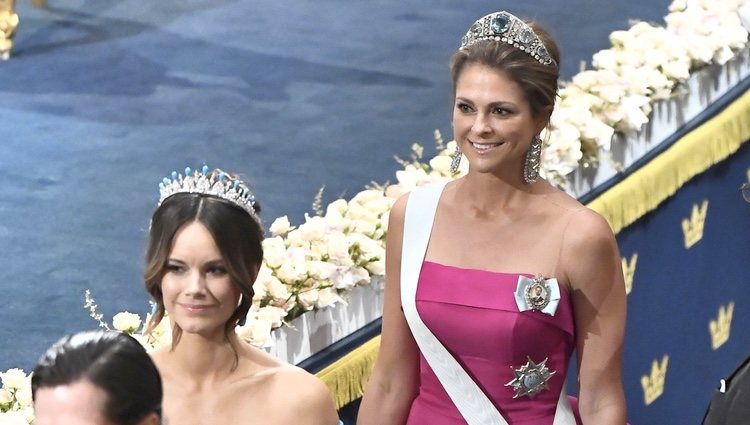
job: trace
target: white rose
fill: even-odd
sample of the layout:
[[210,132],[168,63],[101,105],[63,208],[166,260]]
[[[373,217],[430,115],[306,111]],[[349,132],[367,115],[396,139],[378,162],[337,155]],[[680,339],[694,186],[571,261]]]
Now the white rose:
[[20,369],[16,368],[12,368],[3,373],[0,373],[0,379],[2,379],[3,384],[6,389],[17,390],[25,387],[30,385],[29,379],[25,373]]
[[572,79],[572,83],[581,88],[582,90],[587,91],[599,83],[599,71],[590,70],[586,70],[575,75]]
[[350,261],[349,252],[349,245],[348,238],[343,234],[337,233],[328,235],[327,239],[328,256],[329,254],[330,259],[338,263]]
[[310,244],[310,248],[307,254],[307,260],[315,261],[324,259],[328,254],[327,238],[328,234],[323,239]]
[[593,55],[592,60],[592,67],[599,69],[613,69],[617,68],[618,64],[617,57],[617,53],[612,49],[606,49],[598,52]]
[[371,203],[373,210],[377,211],[379,215],[388,214],[393,205],[395,200],[389,197],[385,196],[385,192],[382,197],[376,200]]
[[29,385],[16,391],[15,395],[19,405],[22,406],[31,406],[33,402],[32,392],[31,387],[29,382]]
[[344,271],[339,271],[337,278],[334,282],[334,286],[338,289],[343,289],[347,290],[359,284],[367,284],[370,280],[370,274],[367,269],[360,267],[351,267]]
[[326,223],[324,217],[316,216],[311,217],[306,214],[305,218],[306,222],[298,227],[299,237],[303,240],[308,242],[321,239],[326,234]]
[[286,259],[286,247],[283,238],[276,236],[277,237],[267,238],[262,243],[264,251],[264,262],[271,268],[278,268],[283,264]]
[[383,248],[381,243],[370,238],[364,235],[358,234],[353,234],[349,236],[351,245],[357,244],[363,255],[368,258],[381,256]]
[[238,326],[236,329],[238,336],[249,343],[257,347],[265,347],[271,344],[270,334],[272,329],[272,323],[268,320],[258,317],[251,318],[248,318],[248,322],[243,326]]
[[283,322],[282,320],[287,314],[287,310],[274,306],[266,306],[259,309],[257,313],[257,317],[270,322],[273,328],[277,328],[281,326]]
[[614,47],[621,47],[626,46],[630,44],[634,41],[633,38],[633,34],[623,30],[617,30],[619,31],[614,31],[610,34],[609,38]]
[[404,187],[406,191],[409,191],[417,186],[426,179],[428,179],[426,172],[421,168],[417,168],[411,165],[402,170],[396,171],[396,177],[400,185]]
[[443,175],[449,176],[452,175],[450,168],[452,160],[449,156],[440,155],[433,158],[429,161],[430,167],[435,171]]
[[304,264],[296,264],[291,261],[289,261],[281,265],[276,272],[276,277],[287,284],[291,284],[300,281],[306,277],[306,272],[304,268]]
[[668,78],[676,80],[682,82],[686,81],[690,76],[690,71],[689,62],[685,61],[670,61],[664,65],[662,69],[664,73]]
[[326,210],[325,216],[334,219],[338,219],[342,218],[345,214],[348,208],[348,203],[343,199],[337,199],[337,200],[329,204]]
[[618,125],[619,129],[625,132],[639,131],[644,124],[648,122],[648,118],[641,108],[643,100],[642,97],[633,96],[629,96],[623,99],[619,109],[623,112],[623,117],[621,121]]
[[352,222],[353,227],[353,231],[360,233],[364,235],[373,235],[376,230],[376,224],[379,220],[376,218],[375,220],[365,219],[357,219]]
[[374,276],[385,276],[385,262],[384,258],[379,258],[376,260],[371,262],[366,265],[366,269]]
[[381,198],[383,195],[382,191],[375,189],[369,189],[358,192],[352,199],[349,204],[351,206],[352,203],[360,204],[361,205],[365,205],[371,201],[377,199]]
[[336,270],[336,265],[332,264],[328,262],[320,261],[309,261],[307,264],[309,274],[314,278],[321,281],[327,280],[331,278],[334,274]]
[[312,310],[318,301],[319,294],[319,290],[314,288],[309,289],[302,290],[298,295],[298,300],[299,302],[305,310]]
[[293,229],[289,221],[287,216],[283,216],[276,219],[271,225],[269,229],[273,236],[279,236],[284,235]]
[[674,0],[669,6],[669,11],[671,12],[675,12],[685,10],[687,7],[688,0]]
[[354,220],[371,220],[377,218],[377,214],[371,211],[367,208],[361,204],[355,203],[350,203],[349,209],[347,213],[347,218]]
[[615,129],[598,119],[589,119],[582,129],[582,136],[586,139],[591,140],[595,140],[598,147],[602,149],[609,150],[611,146],[611,142]]
[[13,395],[10,391],[6,390],[8,389],[0,388],[0,406],[7,405],[8,405],[13,402]]
[[268,294],[270,294],[274,301],[281,302],[281,303],[286,302],[290,295],[288,289],[287,285],[285,285],[278,279],[273,276],[265,281],[265,287]]
[[342,302],[343,304],[344,301],[338,294],[334,288],[329,287],[319,291],[316,306],[318,308],[324,308],[335,305],[337,303]]
[[129,334],[133,334],[140,328],[142,321],[139,315],[125,311],[118,313],[113,317],[112,322],[114,328],[119,331]]

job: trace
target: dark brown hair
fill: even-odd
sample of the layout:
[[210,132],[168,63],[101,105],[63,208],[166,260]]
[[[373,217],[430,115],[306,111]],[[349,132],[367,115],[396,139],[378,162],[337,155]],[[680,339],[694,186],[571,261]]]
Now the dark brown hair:
[[43,388],[50,388],[67,385],[84,380],[91,383],[102,390],[107,396],[101,413],[111,422],[120,425],[135,425],[152,412],[161,417],[162,391],[162,382],[158,371],[151,358],[140,343],[130,336],[124,333],[113,331],[96,330],[82,332],[64,337],[51,346],[42,356],[33,370],[31,382],[32,396],[36,400],[37,391]]
[[[165,312],[161,282],[164,275],[176,233],[185,226],[196,221],[204,225],[212,236],[222,256],[232,281],[242,293],[240,304],[225,325],[225,336],[244,320],[251,306],[254,293],[252,286],[263,259],[263,231],[259,221],[240,207],[231,202],[215,196],[198,193],[178,193],[167,198],[153,213],[149,237],[144,275],[146,289],[155,301],[156,307],[147,327],[146,333],[150,332],[163,318]],[[173,346],[178,342],[182,331],[177,326],[173,331]],[[260,211],[260,205],[256,202],[254,206],[257,215]]]
[[466,66],[472,64],[480,64],[491,68],[505,75],[521,87],[535,116],[548,107],[553,107],[557,96],[559,73],[560,55],[558,46],[548,33],[536,23],[531,21],[525,21],[545,46],[554,63],[547,65],[543,65],[529,54],[513,46],[501,41],[485,40],[474,43],[470,47],[458,50],[452,57],[450,63],[454,98],[457,80]]

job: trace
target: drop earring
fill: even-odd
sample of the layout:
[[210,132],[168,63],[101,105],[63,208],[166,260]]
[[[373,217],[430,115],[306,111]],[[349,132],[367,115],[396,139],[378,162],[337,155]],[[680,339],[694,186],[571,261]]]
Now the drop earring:
[[450,170],[452,174],[456,174],[458,172],[459,166],[461,161],[462,153],[460,149],[456,143],[456,147],[454,153],[451,155],[451,159]]
[[533,139],[526,154],[523,175],[524,180],[526,184],[531,184],[537,181],[539,176],[539,172],[541,161],[542,141],[538,134]]

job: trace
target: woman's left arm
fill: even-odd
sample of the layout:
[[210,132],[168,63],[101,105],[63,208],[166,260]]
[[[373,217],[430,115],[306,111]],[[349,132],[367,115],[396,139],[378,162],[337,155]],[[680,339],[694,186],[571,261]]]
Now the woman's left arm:
[[626,421],[626,411],[621,368],[626,312],[626,296],[620,256],[614,236],[607,222],[597,213],[587,209],[573,216],[564,237],[563,260],[566,267],[566,274],[571,287],[576,329],[579,395],[579,410],[584,425],[624,425]]

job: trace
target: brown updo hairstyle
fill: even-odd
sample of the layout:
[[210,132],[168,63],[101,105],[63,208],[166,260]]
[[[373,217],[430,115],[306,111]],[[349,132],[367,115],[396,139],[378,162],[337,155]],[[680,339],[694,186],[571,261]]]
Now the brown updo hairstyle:
[[[241,302],[225,325],[225,336],[243,322],[251,306],[254,293],[253,285],[262,262],[264,234],[258,216],[260,209],[258,202],[254,203],[255,217],[234,203],[212,195],[197,193],[177,193],[167,198],[154,212],[151,221],[144,274],[145,287],[155,302],[155,311],[148,324],[146,333],[152,331],[164,317],[165,311],[161,282],[167,270],[167,264],[173,246],[175,234],[186,225],[195,222],[203,224],[212,236],[221,254],[232,281],[241,292]],[[180,340],[182,330],[174,326],[172,348]],[[215,168],[210,174],[216,176],[223,171]],[[226,177],[232,180],[240,180],[235,176],[225,173]],[[240,188],[246,188],[242,182]]]
[[478,41],[466,48],[458,50],[451,58],[450,65],[453,84],[453,94],[455,99],[456,83],[462,72],[468,65],[479,64],[489,67],[506,76],[519,85],[523,91],[534,115],[538,116],[544,109],[554,107],[557,94],[558,86],[560,57],[559,48],[548,32],[535,22],[524,20],[544,45],[554,63],[547,65],[542,64],[529,54],[513,46],[501,41],[487,40]]

